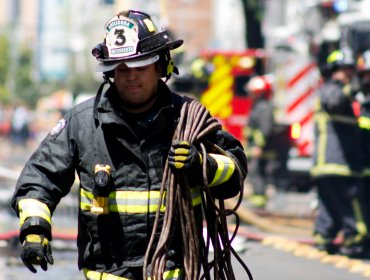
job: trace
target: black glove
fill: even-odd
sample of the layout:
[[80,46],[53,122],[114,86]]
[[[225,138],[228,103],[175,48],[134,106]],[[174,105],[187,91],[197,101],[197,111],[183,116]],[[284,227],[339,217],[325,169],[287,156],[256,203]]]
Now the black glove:
[[54,263],[50,243],[48,239],[44,235],[30,234],[26,236],[22,246],[21,258],[24,264],[31,272],[36,273],[37,271],[33,265],[40,265],[45,272],[47,269],[47,263],[52,264]]
[[201,165],[202,159],[201,155],[198,151],[195,146],[186,141],[175,141],[172,145],[169,151],[168,160],[169,165],[173,168],[180,170],[192,171],[194,170],[201,169]]

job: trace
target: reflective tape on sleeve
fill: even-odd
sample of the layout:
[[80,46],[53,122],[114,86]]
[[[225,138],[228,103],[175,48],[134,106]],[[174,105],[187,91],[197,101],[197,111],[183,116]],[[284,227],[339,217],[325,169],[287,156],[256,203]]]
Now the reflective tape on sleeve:
[[229,180],[233,173],[235,169],[235,164],[232,159],[226,156],[217,154],[210,154],[210,156],[216,160],[217,164],[217,169],[214,177],[212,181],[209,185],[209,187],[216,186],[221,184]]
[[27,218],[36,216],[40,217],[44,219],[51,224],[51,214],[49,209],[47,205],[35,199],[21,199],[18,204],[20,223],[21,227]]
[[370,118],[368,117],[360,116],[358,120],[359,124],[359,127],[362,129],[366,130],[370,130]]

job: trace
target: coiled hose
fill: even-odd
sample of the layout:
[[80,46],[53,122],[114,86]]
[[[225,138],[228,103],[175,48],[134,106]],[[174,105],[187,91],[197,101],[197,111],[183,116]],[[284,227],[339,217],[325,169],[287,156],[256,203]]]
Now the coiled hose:
[[[161,187],[159,205],[163,205],[164,194],[166,191],[166,210],[164,214],[162,229],[156,248],[152,248],[159,223],[160,211],[158,206],[151,236],[145,258],[143,276],[146,280],[149,265],[151,279],[161,280],[165,269],[167,254],[171,244],[176,225],[180,223],[183,241],[184,267],[186,278],[190,280],[201,279],[211,279],[210,269],[214,269],[214,279],[235,279],[231,264],[231,253],[238,259],[251,280],[253,278],[249,270],[231,246],[232,241],[236,235],[239,226],[235,226],[234,234],[229,239],[226,217],[230,215],[234,215],[237,225],[239,225],[239,220],[236,210],[242,201],[242,194],[233,210],[225,209],[223,201],[219,200],[217,205],[207,187],[202,188],[202,204],[206,219],[208,234],[206,243],[198,234],[193,209],[189,183],[187,177],[181,172],[173,172],[166,161]],[[172,140],[182,140],[194,143],[210,132],[222,128],[216,118],[211,117],[207,109],[198,102],[190,98],[184,97],[185,101],[181,109],[179,121]],[[208,263],[208,257],[210,242],[212,242],[214,249],[214,260]],[[203,178],[206,186],[208,185],[206,173],[206,161],[203,161]],[[226,154],[226,152],[216,145],[212,144],[220,153]],[[201,147],[204,159],[206,151],[202,142]],[[202,264],[203,274],[199,279],[200,269]]]

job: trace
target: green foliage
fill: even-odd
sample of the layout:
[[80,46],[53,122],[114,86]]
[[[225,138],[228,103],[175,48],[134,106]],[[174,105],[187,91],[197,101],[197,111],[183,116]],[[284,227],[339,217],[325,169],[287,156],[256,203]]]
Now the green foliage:
[[8,73],[9,55],[9,46],[8,41],[6,37],[0,35],[0,52],[2,55],[1,54],[0,65],[0,85],[5,85],[7,78]]
[[15,81],[14,96],[16,100],[21,100],[32,108],[34,108],[36,104],[39,97],[38,91],[34,80],[32,76],[33,71],[32,66],[33,66],[32,61],[33,55],[31,50],[27,48],[22,48],[19,53],[18,61],[17,61],[14,79]]
[[0,103],[5,104],[9,102],[10,96],[9,98],[9,93],[6,87],[7,80],[8,76],[9,54],[9,43],[6,36],[2,35],[0,35],[0,53],[2,54],[0,60]]

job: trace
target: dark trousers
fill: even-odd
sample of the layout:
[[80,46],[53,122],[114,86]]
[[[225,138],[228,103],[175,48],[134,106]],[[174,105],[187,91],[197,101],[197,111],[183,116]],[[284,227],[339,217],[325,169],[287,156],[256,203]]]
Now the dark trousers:
[[274,185],[278,190],[286,190],[288,186],[289,182],[286,169],[286,161],[278,159],[268,159],[270,160],[254,158],[249,161],[249,171],[248,178],[253,187],[254,194],[259,195],[265,195],[266,191],[267,185],[270,184]]
[[363,193],[361,197],[362,207],[364,214],[364,218],[368,231],[368,239],[370,239],[370,196],[370,177],[365,177],[363,181]]
[[357,242],[362,242],[366,234],[366,226],[364,231],[363,211],[360,202],[360,197],[362,190],[361,182],[358,178],[328,177],[326,178],[315,179],[315,183],[318,193],[319,203],[318,214],[315,221],[314,231],[315,235],[319,235],[325,240],[330,241],[334,240],[339,232],[342,231],[344,238],[344,243],[350,246]]

